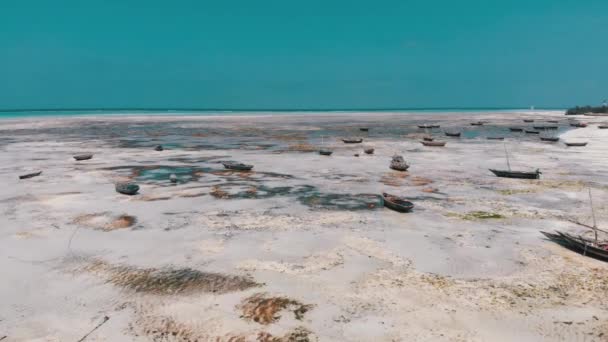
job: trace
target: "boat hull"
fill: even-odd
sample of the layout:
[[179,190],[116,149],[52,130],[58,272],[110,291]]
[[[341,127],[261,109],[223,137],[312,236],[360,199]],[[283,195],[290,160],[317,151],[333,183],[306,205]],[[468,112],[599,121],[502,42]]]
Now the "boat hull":
[[539,179],[540,177],[541,172],[537,170],[537,171],[533,172],[515,171],[502,170],[488,169],[498,177],[506,178],[529,179]]
[[410,212],[414,209],[414,205],[412,202],[405,200],[396,196],[389,195],[384,193],[382,197],[384,201],[384,206],[392,210],[403,213]]

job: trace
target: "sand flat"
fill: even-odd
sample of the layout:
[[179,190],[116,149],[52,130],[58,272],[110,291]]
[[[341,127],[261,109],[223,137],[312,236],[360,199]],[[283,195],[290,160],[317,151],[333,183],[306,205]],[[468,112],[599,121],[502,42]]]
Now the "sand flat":
[[[604,341],[608,335],[608,264],[576,254],[544,239],[539,230],[585,233],[568,219],[591,223],[588,189],[592,191],[598,225],[608,229],[608,130],[596,129],[602,118],[585,118],[589,127],[573,129],[561,112],[540,111],[475,113],[374,113],[237,116],[112,116],[1,120],[0,173],[5,182],[0,191],[0,270],[0,337],[7,335],[6,341],[64,341],[78,340],[108,316],[109,320],[88,337],[94,341]],[[560,120],[557,143],[542,142],[536,135],[509,132],[509,127],[526,127],[556,119]],[[412,213],[402,214],[377,206],[377,195],[383,192],[405,195],[417,205]],[[540,181],[497,178],[487,169],[506,167],[504,145],[514,169],[543,171]],[[137,196],[123,196],[113,190],[116,181],[136,181],[142,188]],[[401,154],[411,166],[407,173],[393,172],[387,167],[394,153]],[[220,162],[228,159],[255,165],[252,172],[225,171]],[[448,143],[444,148],[422,146],[419,142],[426,133]],[[95,154],[92,160],[76,162],[71,156],[84,152]],[[40,177],[18,181],[18,175],[43,169]],[[440,129],[424,131],[416,126],[428,122],[442,125]],[[363,144],[343,144],[341,137],[362,137]],[[566,147],[562,141],[589,141],[586,147]],[[323,145],[335,151],[329,158],[314,152]],[[443,130],[463,130],[462,138],[445,137]],[[486,125],[470,127],[469,122],[484,120]],[[373,155],[363,154],[364,147],[376,148]],[[168,181],[171,173],[178,175],[177,185]],[[505,142],[485,138],[505,135]],[[535,124],[525,124],[522,118],[535,118]],[[166,148],[161,153],[153,148],[160,143]]]

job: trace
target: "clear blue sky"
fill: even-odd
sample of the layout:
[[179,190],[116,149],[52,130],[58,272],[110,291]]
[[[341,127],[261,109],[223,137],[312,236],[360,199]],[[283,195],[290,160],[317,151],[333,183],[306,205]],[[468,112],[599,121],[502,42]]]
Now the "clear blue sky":
[[504,0],[346,1],[316,0],[244,1],[64,0],[3,0],[0,7],[0,108],[149,107],[246,108],[389,108],[422,107],[558,107],[579,104],[598,104],[608,96],[608,0]]

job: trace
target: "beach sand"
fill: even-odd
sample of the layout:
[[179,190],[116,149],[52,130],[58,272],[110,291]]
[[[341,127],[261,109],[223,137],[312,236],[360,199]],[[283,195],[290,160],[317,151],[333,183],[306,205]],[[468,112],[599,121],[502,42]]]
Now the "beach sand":
[[[565,115],[555,112],[498,112],[492,113],[406,114],[392,113],[240,117],[132,116],[0,120],[0,173],[5,184],[0,190],[0,304],[0,337],[8,341],[77,341],[102,322],[86,341],[608,341],[608,264],[578,254],[544,239],[539,230],[588,233],[569,219],[592,224],[588,188],[592,191],[598,226],[608,228],[608,130],[596,129],[602,118],[577,118],[591,123],[587,128],[570,129]],[[504,134],[512,169],[542,170],[540,181],[496,178],[488,168],[506,168],[504,142],[485,138]],[[509,132],[508,127],[536,126],[548,120],[560,120],[560,143],[541,142],[536,135]],[[380,207],[377,195],[386,192],[405,196],[417,205],[412,213],[402,214]],[[136,181],[141,187],[139,195],[127,196],[114,192],[115,181]],[[222,160],[233,160],[255,165],[252,173],[224,171]],[[411,166],[406,174],[388,169],[393,154],[401,154]],[[444,148],[422,146],[419,141],[425,133],[448,143]],[[92,160],[77,162],[71,157],[84,151],[95,154]],[[442,125],[440,129],[426,132],[415,125],[430,122]],[[461,138],[444,137],[442,130],[465,130]],[[363,144],[343,144],[341,137],[362,137]],[[589,141],[586,147],[566,147],[562,141]],[[43,170],[39,177],[19,181],[18,175]],[[335,152],[329,158],[316,153],[321,144]],[[469,121],[486,120],[485,126],[469,126]],[[172,172],[180,179],[175,186],[167,178]],[[363,154],[363,147],[375,147],[374,155]],[[535,118],[534,124],[523,123],[522,118]],[[153,148],[160,143],[166,148],[160,153]],[[497,218],[482,218],[486,212]]]

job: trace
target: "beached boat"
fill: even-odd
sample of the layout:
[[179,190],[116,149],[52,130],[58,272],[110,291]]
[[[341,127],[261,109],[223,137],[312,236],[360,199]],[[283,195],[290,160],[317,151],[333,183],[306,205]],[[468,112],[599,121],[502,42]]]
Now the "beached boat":
[[19,176],[19,179],[26,179],[35,177],[41,175],[42,171],[37,171],[39,172],[35,172],[22,175]]
[[580,236],[576,236],[558,231],[555,233],[550,233],[542,231],[540,232],[548,238],[548,239],[561,245],[569,249],[573,250],[586,256],[590,256],[604,261],[608,261],[608,241],[595,241],[590,239],[584,238]]
[[390,165],[390,168],[397,171],[406,171],[410,167],[409,166],[405,161],[403,157],[399,155],[394,155],[392,158]]
[[522,132],[523,130],[523,128],[512,127],[508,129],[512,132]]
[[478,122],[473,122],[469,124],[472,126],[482,126],[484,123],[481,121],[476,121]]
[[433,141],[434,139],[435,138],[428,136],[423,137],[423,140],[426,141]]
[[493,173],[498,177],[508,178],[529,179],[539,179],[540,177],[541,172],[537,169],[538,170],[532,172],[522,171],[503,170],[489,169],[492,173]]
[[585,142],[565,142],[565,145],[571,147],[583,147],[587,145],[589,143]]
[[459,137],[461,136],[461,132],[450,132],[446,131],[445,134],[446,136],[453,137]]
[[608,129],[608,125],[599,125],[598,128],[601,129]]
[[559,141],[560,138],[558,137],[547,137],[541,136],[540,139],[542,141],[556,142]]
[[424,124],[422,125],[418,125],[418,128],[425,129],[440,128],[440,125]]
[[559,121],[557,120],[547,120],[548,123],[559,123]]
[[328,156],[332,155],[333,151],[326,149],[322,149],[318,151],[320,155]]
[[384,206],[395,211],[404,213],[409,212],[414,208],[414,204],[401,197],[396,196],[384,193],[382,195],[384,202]]
[[369,128],[364,127],[360,127],[362,128],[359,128],[359,130],[365,132],[369,131]]
[[89,160],[90,159],[93,157],[93,154],[78,154],[80,155],[76,155],[72,157],[77,161]]
[[360,143],[364,140],[361,138],[345,138],[340,140],[344,141],[342,142],[349,144]]
[[523,121],[527,123],[531,123],[535,121],[532,119],[523,119]]
[[421,142],[424,146],[437,147],[442,147],[446,145],[446,142],[440,141],[421,141]]
[[154,148],[155,150],[156,151],[163,151],[164,149],[162,145],[158,145]]
[[363,150],[365,151],[364,152],[367,154],[373,154],[375,150],[374,148],[367,148]]
[[574,122],[570,123],[570,126],[579,128],[583,128],[588,126],[588,124],[583,122]]
[[253,165],[245,164],[237,162],[233,162],[229,161],[230,162],[222,162],[223,166],[227,169],[241,171],[249,171],[254,167]]
[[490,140],[504,140],[504,137],[498,137],[488,136],[487,139]]
[[530,134],[537,134],[541,133],[539,131],[531,130],[525,130],[525,133]]
[[140,188],[138,184],[132,183],[117,183],[115,186],[115,190],[119,193],[127,195],[134,195],[138,192]]
[[554,126],[548,125],[550,126],[533,126],[534,129],[538,130],[542,130],[557,129],[558,127],[559,126]]

